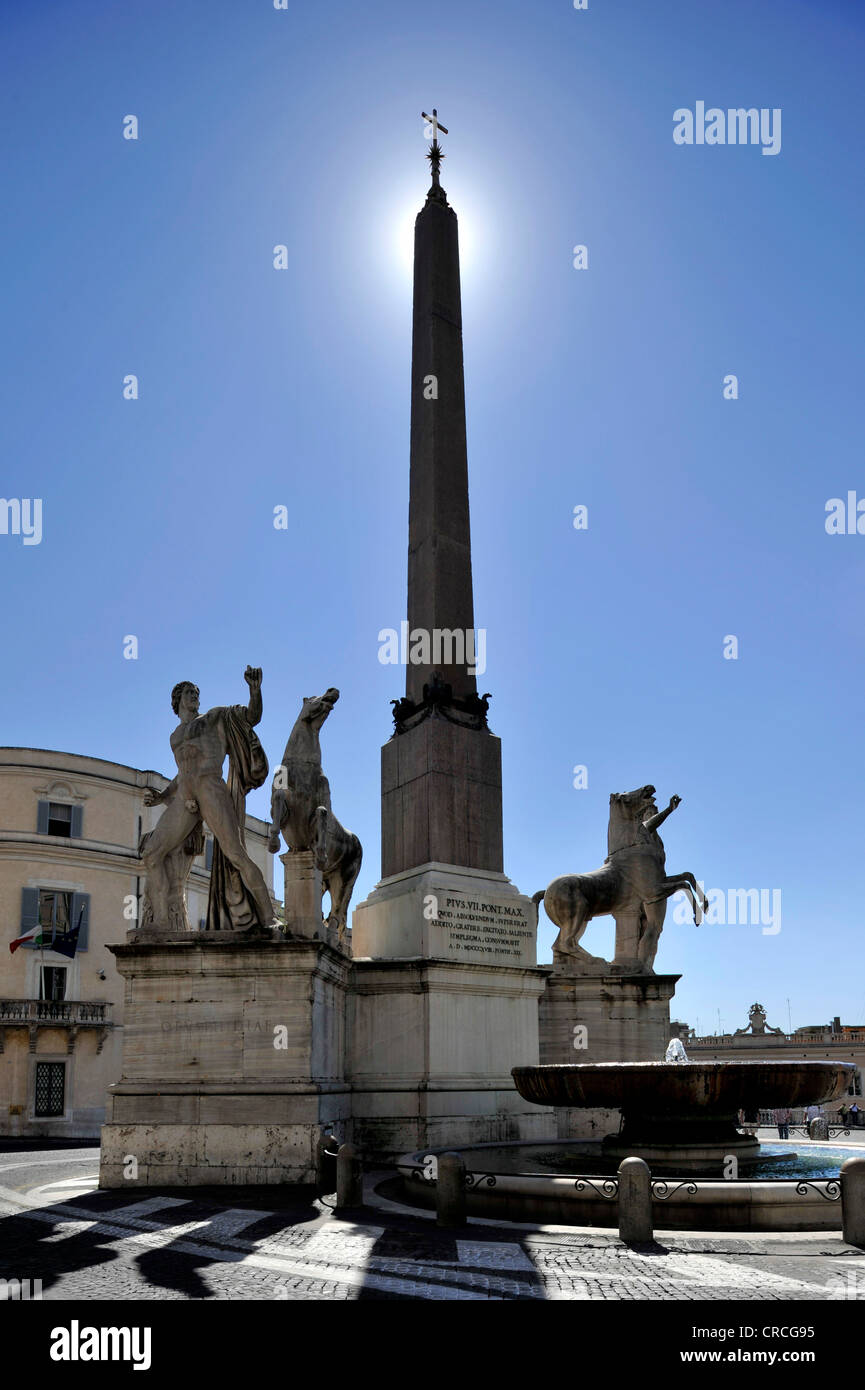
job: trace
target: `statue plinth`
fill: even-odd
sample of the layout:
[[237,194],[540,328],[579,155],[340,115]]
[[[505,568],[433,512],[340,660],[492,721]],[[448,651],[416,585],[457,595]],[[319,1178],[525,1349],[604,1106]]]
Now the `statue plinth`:
[[608,968],[608,973],[596,975],[550,971],[540,1006],[540,1059],[542,1064],[652,1061],[665,1054],[670,1028],[669,1007],[680,975],[633,974],[617,973]]
[[313,851],[292,851],[283,852],[279,857],[284,867],[284,903],[286,932],[289,937],[323,941],[335,948],[339,948],[338,931],[324,921],[322,913],[322,898],[324,890],[323,874],[316,866]]
[[350,1091],[345,1079],[345,999],[352,965],[346,956],[322,941],[273,937],[243,940],[226,931],[136,941],[111,948],[126,986],[121,1078],[108,1091],[107,1121],[102,1130],[100,1186],[112,1188],[315,1182],[324,1127],[350,1125]]

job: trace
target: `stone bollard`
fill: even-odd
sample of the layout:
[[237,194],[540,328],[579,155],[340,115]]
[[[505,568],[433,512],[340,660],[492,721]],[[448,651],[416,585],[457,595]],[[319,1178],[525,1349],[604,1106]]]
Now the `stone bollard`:
[[865,1248],[865,1157],[856,1157],[845,1160],[840,1171],[843,1237],[846,1243]]
[[640,1158],[630,1157],[623,1160],[618,1169],[618,1221],[620,1238],[628,1242],[645,1243],[653,1240],[651,1173],[648,1165]]
[[334,1192],[336,1188],[336,1164],[338,1149],[338,1144],[333,1134],[321,1134],[318,1140],[316,1152],[316,1185],[320,1193],[324,1194]]
[[813,1141],[824,1141],[829,1138],[828,1123],[824,1117],[817,1117],[810,1121],[808,1128],[809,1137]]
[[361,1155],[352,1143],[344,1143],[338,1150],[336,1166],[336,1210],[363,1206],[363,1184]]
[[466,1166],[461,1154],[454,1152],[448,1152],[439,1156],[437,1165],[436,1186],[436,1199],[437,1227],[460,1227],[466,1225],[466,1189],[465,1184]]

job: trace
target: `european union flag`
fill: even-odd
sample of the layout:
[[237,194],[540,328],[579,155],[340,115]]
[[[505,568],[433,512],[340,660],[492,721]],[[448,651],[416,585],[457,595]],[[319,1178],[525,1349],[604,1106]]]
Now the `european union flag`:
[[84,909],[82,905],[77,926],[65,932],[55,935],[51,948],[55,951],[73,960],[77,950]]
[[74,958],[77,949],[80,929],[80,924],[73,929],[55,936],[51,948],[55,951],[71,959]]

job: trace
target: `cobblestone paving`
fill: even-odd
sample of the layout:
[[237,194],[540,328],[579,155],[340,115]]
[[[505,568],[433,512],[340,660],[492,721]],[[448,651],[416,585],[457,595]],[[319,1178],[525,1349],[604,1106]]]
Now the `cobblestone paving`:
[[366,1210],[349,1220],[333,1215],[327,1200],[297,1202],[294,1207],[241,1206],[236,1191],[220,1199],[94,1190],[95,1150],[88,1165],[80,1155],[0,1155],[0,1279],[42,1279],[44,1299],[356,1300],[360,1299],[465,1300],[737,1300],[788,1301],[837,1298],[865,1300],[865,1253],[845,1245],[839,1235],[787,1237],[664,1236],[645,1247],[627,1247],[613,1232],[569,1232],[470,1225],[456,1232],[439,1231],[429,1219],[395,1210]]

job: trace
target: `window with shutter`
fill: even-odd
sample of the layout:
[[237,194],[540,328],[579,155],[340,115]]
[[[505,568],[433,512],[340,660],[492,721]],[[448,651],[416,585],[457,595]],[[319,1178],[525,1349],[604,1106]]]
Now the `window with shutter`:
[[[20,924],[20,934],[23,935],[35,928],[40,923],[39,906],[39,889],[24,887],[22,891],[22,900]],[[24,944],[26,948],[33,948],[33,943],[29,942]]]
[[50,889],[38,889],[39,901],[38,919],[43,929],[44,937],[44,946],[49,947],[56,934],[68,931],[69,927],[72,897],[71,893]]
[[47,834],[69,838],[71,834],[72,825],[73,807],[67,804],[48,802],[48,819]]

